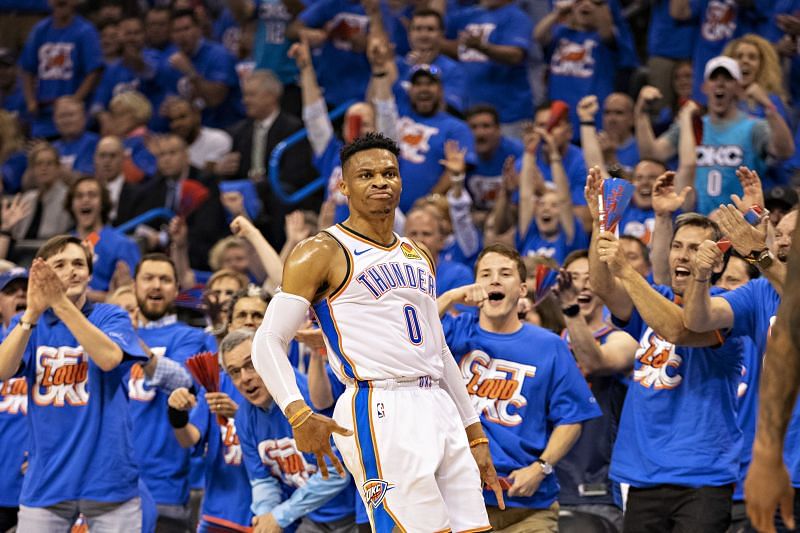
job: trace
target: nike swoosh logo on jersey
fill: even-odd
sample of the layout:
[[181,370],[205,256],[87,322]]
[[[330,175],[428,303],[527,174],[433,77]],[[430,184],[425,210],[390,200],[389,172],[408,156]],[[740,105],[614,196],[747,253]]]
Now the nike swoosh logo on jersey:
[[362,251],[354,250],[353,252],[355,256],[359,256],[371,250],[371,248],[366,248],[368,249],[360,250]]

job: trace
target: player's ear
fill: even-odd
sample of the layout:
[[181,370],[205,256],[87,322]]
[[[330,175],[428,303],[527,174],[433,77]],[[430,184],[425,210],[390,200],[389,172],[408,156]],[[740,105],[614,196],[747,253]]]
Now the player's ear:
[[339,181],[338,184],[338,188],[341,194],[342,194],[347,197],[351,196],[350,195],[349,193],[349,189],[345,180],[343,176]]

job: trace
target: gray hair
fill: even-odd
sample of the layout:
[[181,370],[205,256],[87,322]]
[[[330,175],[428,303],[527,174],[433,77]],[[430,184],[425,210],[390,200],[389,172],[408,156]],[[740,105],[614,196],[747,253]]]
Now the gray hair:
[[246,341],[253,341],[255,333],[255,330],[248,328],[241,328],[230,332],[226,335],[220,344],[219,349],[220,358],[224,357],[224,354],[234,349]]
[[252,71],[245,79],[245,82],[253,81],[258,82],[263,90],[272,94],[279,98],[283,95],[283,84],[271,70],[261,69]]

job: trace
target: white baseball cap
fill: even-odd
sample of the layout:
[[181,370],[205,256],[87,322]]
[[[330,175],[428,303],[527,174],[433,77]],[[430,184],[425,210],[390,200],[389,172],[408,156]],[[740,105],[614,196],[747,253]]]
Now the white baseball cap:
[[706,63],[704,71],[704,80],[709,80],[714,71],[721,68],[727,71],[734,80],[741,82],[742,78],[740,67],[734,59],[726,56],[718,56],[711,59]]

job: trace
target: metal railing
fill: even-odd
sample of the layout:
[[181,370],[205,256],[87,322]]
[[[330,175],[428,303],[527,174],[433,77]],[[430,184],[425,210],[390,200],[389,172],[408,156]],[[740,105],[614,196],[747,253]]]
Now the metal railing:
[[129,233],[141,224],[145,224],[154,220],[161,219],[171,220],[176,215],[171,209],[165,208],[154,208],[143,213],[114,228],[118,231],[124,233]]

